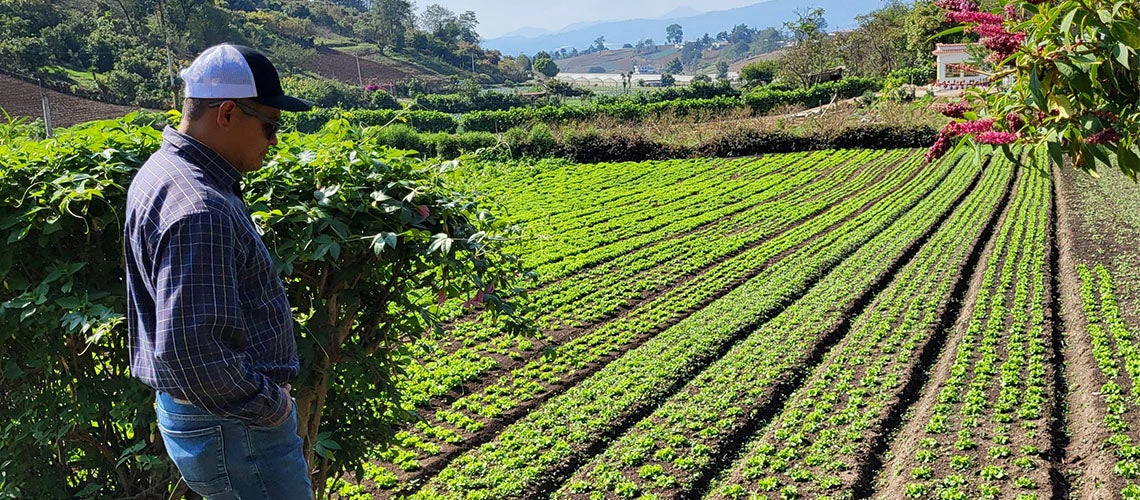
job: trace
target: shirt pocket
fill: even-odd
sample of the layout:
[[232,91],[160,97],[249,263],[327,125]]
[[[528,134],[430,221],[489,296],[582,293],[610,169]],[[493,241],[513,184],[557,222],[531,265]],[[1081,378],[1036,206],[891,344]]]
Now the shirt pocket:
[[231,484],[224,457],[223,431],[221,424],[215,426],[192,430],[174,431],[158,426],[168,453],[182,475],[185,482],[194,492],[206,497],[231,491]]

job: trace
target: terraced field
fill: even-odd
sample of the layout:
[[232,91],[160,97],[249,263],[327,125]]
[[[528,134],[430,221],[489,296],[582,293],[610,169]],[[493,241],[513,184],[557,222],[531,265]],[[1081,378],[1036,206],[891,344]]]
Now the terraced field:
[[455,298],[455,319],[444,335],[422,339],[409,349],[416,362],[399,382],[407,398],[404,404],[422,418],[399,431],[396,445],[376,452],[360,476],[335,484],[339,497],[488,498],[574,497],[725,498],[1043,498],[1082,494],[1112,497],[1140,492],[1140,339],[1134,339],[1130,289],[1113,278],[1132,269],[1115,259],[1102,266],[1074,248],[1095,237],[1065,214],[1083,209],[1067,202],[1057,174],[1015,165],[1006,158],[957,157],[926,165],[919,150],[840,150],[746,158],[579,165],[550,164],[501,168],[476,183],[501,201],[504,214],[527,230],[517,249],[537,272],[534,319],[543,331],[537,337],[513,334],[489,317],[463,315]]

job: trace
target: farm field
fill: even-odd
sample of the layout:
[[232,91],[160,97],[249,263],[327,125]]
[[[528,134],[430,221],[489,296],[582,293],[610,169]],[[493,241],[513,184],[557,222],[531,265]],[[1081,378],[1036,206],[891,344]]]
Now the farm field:
[[444,334],[422,338],[409,349],[416,362],[398,382],[420,420],[399,430],[396,446],[376,451],[360,476],[335,484],[336,497],[493,498],[866,498],[1025,498],[1129,496],[1140,489],[1140,357],[1136,308],[1140,283],[1137,279],[1135,185],[1113,172],[1095,180],[1081,174],[1030,167],[1046,163],[1041,151],[1022,151],[1025,167],[999,155],[977,161],[972,153],[924,165],[921,150],[831,150],[745,158],[589,164],[546,163],[502,168],[476,184],[502,201],[501,213],[526,229],[516,249],[536,272],[534,318],[542,329],[538,336],[514,335],[488,316],[462,315],[455,297],[454,319]]

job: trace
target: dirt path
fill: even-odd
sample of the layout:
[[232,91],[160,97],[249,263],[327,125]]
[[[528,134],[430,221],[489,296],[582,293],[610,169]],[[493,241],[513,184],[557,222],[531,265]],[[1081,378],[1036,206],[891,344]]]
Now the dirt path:
[[1076,223],[1070,202],[1071,191],[1058,166],[1054,166],[1053,172],[1056,192],[1057,218],[1057,237],[1059,268],[1059,297],[1061,323],[1057,326],[1063,330],[1064,377],[1069,391],[1065,398],[1068,409],[1068,424],[1069,443],[1064,453],[1065,459],[1063,466],[1072,489],[1072,497],[1084,499],[1115,498],[1123,485],[1113,471],[1114,458],[1102,446],[1110,435],[1103,423],[1106,412],[1104,400],[1098,396],[1101,387],[1106,381],[1098,370],[1087,328],[1080,295],[1080,280],[1075,270],[1077,264],[1073,246],[1075,240],[1074,229]]

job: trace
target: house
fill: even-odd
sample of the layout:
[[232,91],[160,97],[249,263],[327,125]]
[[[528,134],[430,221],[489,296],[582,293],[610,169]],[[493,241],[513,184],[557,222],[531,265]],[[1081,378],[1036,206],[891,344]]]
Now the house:
[[659,74],[659,71],[651,65],[633,65],[633,74]]
[[971,57],[968,51],[968,44],[961,43],[953,44],[938,43],[933,53],[937,60],[937,77],[935,85],[942,88],[953,89],[960,89],[972,86],[987,80],[987,76],[972,69],[969,64]]

